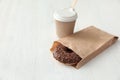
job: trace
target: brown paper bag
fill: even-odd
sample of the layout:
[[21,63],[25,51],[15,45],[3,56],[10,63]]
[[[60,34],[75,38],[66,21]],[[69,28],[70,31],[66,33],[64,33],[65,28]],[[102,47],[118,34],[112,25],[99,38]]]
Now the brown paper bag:
[[113,44],[113,43],[119,38],[115,36],[105,32],[92,26],[91,26],[87,28],[79,31],[80,32],[77,32],[69,36],[62,38],[55,42],[54,43],[51,49],[51,51],[53,51],[55,47],[56,47],[58,43],[56,42],[60,42],[63,45],[71,49],[72,50],[82,58],[82,60],[74,67],[79,68],[86,63],[91,59],[107,48]]

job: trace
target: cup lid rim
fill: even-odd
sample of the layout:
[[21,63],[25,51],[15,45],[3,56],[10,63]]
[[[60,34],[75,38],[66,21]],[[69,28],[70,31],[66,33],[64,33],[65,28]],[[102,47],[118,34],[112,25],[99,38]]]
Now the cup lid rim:
[[[77,18],[78,17],[77,14],[74,9],[68,8],[65,9],[71,9],[73,13],[73,15],[68,16],[70,17],[66,16],[61,16],[58,11],[61,11],[59,10],[54,12],[54,19],[59,21],[68,22],[75,21]],[[62,10],[62,9],[61,8],[61,10]]]

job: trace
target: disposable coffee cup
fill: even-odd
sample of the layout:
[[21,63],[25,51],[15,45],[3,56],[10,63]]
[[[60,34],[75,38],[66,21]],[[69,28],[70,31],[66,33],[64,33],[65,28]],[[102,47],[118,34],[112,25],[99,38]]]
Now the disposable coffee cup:
[[67,36],[71,34],[73,34],[76,20],[77,18],[77,14],[74,9],[70,8],[67,8],[63,9],[60,10],[56,11],[55,10],[54,17],[56,25],[56,33],[59,38],[61,38]]

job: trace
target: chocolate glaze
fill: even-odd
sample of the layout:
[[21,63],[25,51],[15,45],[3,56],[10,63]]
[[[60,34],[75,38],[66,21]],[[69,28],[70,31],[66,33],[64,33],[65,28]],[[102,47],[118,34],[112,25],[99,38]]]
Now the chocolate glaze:
[[70,49],[66,47],[61,44],[60,44],[54,49],[53,53],[53,57],[57,60],[63,63],[68,64],[74,66],[83,58],[80,57],[74,52]]

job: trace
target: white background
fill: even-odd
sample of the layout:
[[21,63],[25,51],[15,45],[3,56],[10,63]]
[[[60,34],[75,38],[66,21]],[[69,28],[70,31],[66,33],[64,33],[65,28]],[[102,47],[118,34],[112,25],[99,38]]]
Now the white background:
[[[69,7],[72,1],[73,0],[0,0],[0,80],[120,80],[120,42],[119,40],[112,46],[93,59],[88,63],[78,70],[72,67],[65,66],[57,62],[53,57],[49,50],[53,42],[53,41],[58,39],[55,33],[55,27],[53,18],[53,14],[55,10]],[[79,16],[76,25],[75,31],[81,30],[82,29],[88,26],[93,25],[99,28],[115,35],[120,36],[120,0],[78,0],[78,2],[76,6],[76,10]]]

